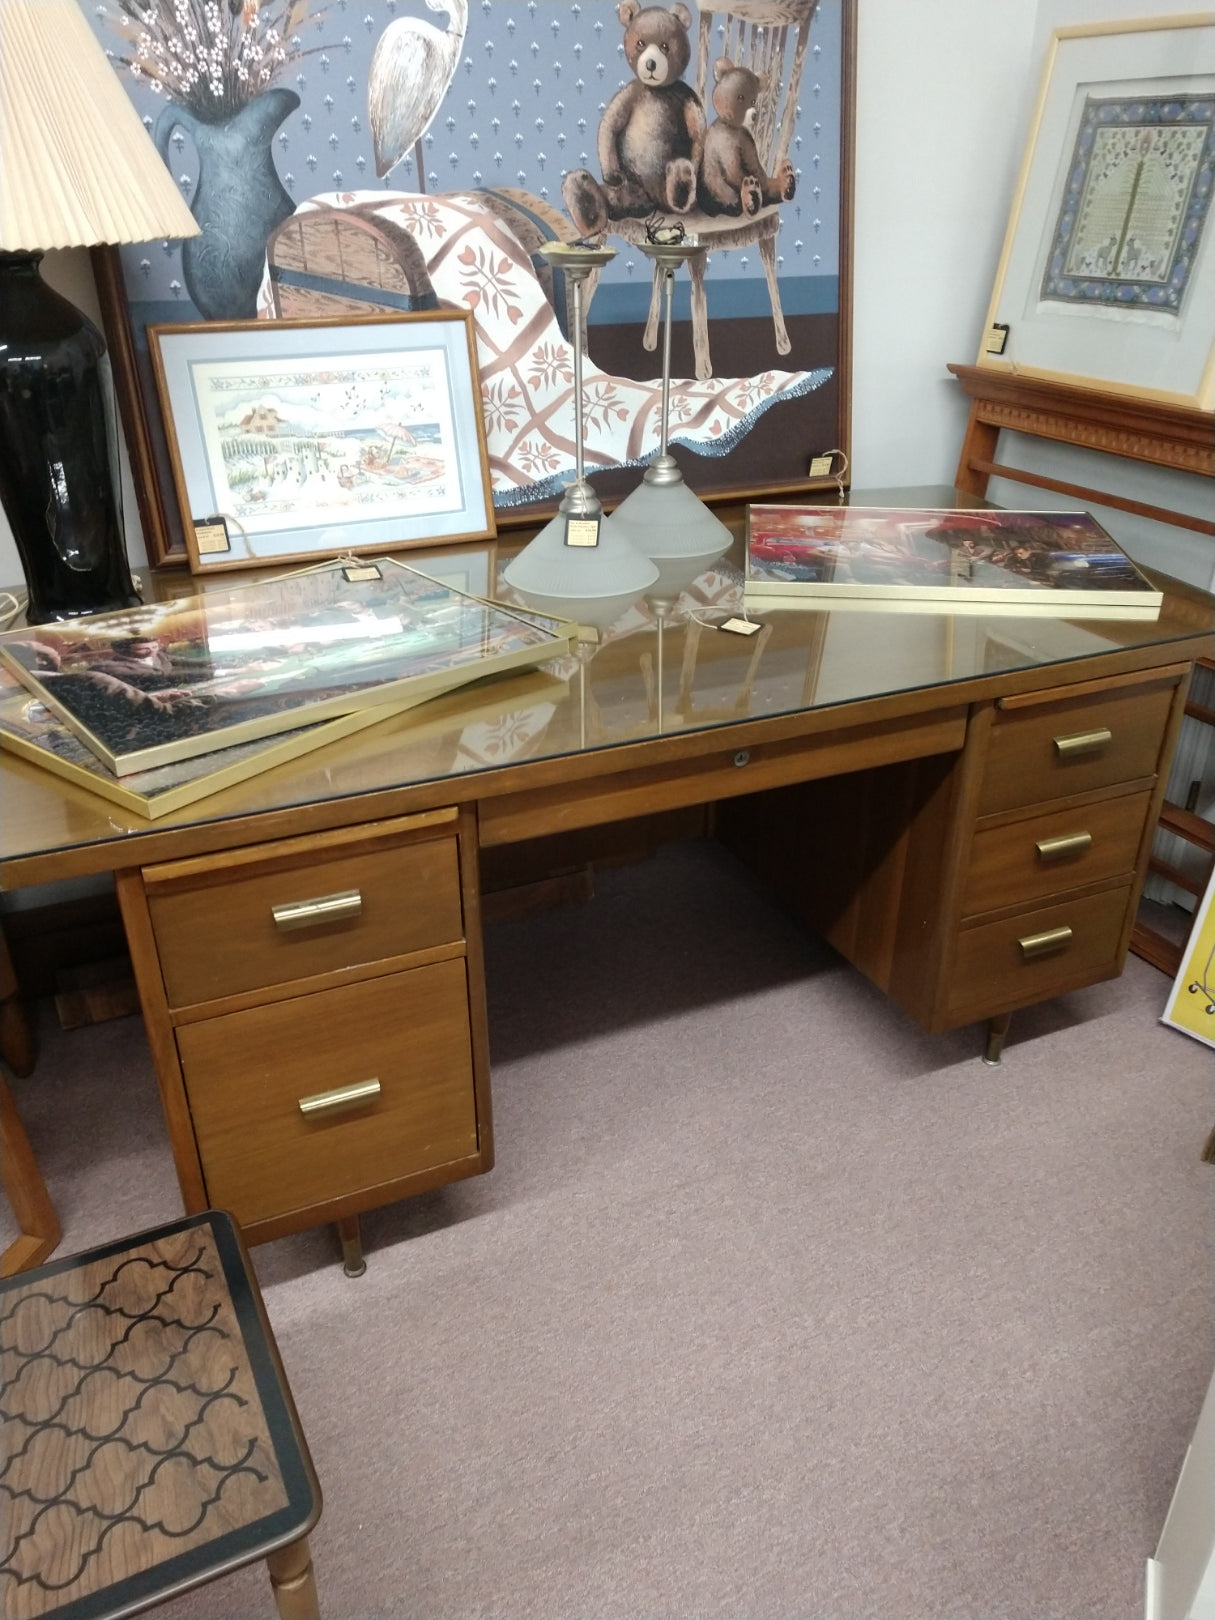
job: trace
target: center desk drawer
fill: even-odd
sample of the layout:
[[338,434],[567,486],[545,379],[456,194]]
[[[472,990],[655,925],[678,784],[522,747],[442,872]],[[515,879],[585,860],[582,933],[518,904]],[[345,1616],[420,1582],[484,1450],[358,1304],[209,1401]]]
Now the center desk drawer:
[[330,841],[286,840],[245,852],[235,865],[220,857],[145,869],[144,880],[168,1002],[178,1008],[455,942],[463,937],[457,841],[454,835],[418,837],[412,823],[423,818],[402,818],[375,834]]
[[1148,790],[1065,810],[1054,810],[976,832],[962,910],[969,917],[1026,902],[1041,900],[1069,890],[1134,872],[1151,794]]
[[247,1224],[401,1179],[476,1154],[478,1141],[464,961],[457,959],[209,1019],[177,1029],[178,1045],[209,1200]]
[[992,730],[978,813],[982,815],[1155,775],[1176,682],[1146,688],[1133,687],[1035,707],[999,712]]

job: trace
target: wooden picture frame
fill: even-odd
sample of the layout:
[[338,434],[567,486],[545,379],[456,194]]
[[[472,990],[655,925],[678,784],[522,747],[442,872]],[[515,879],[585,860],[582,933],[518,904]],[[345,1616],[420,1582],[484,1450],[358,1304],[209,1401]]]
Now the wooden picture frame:
[[1136,400],[1210,411],[1215,403],[1215,54],[1215,12],[1061,27],[1052,33],[1029,140],[1017,185],[977,363],[982,368],[1101,390]]
[[174,488],[192,571],[197,573],[494,538],[495,529],[472,318],[467,310],[355,319],[219,322],[153,326],[148,334],[160,408],[166,425]]
[[[517,17],[505,0],[490,0],[470,10],[459,70],[420,147],[412,147],[376,189],[366,87],[371,53],[393,22],[377,10],[344,35],[335,8],[311,8],[299,28],[298,57],[281,70],[282,97],[299,99],[274,133],[270,155],[289,204],[317,197],[372,206],[392,189],[418,197],[475,196],[521,241],[544,279],[536,248],[542,240],[577,234],[562,199],[562,177],[581,165],[599,174],[596,128],[602,107],[629,76],[617,8],[556,0]],[[722,432],[696,452],[685,448],[672,419],[673,450],[690,484],[710,502],[835,488],[835,479],[809,473],[813,460],[850,449],[851,263],[856,0],[690,0],[695,55],[684,77],[702,93],[711,120],[715,61],[797,36],[806,4],[815,11],[789,130],[780,125],[798,180],[797,196],[783,205],[769,283],[757,244],[721,239],[714,245],[707,280],[708,341],[716,375],[745,382],[782,368],[826,374],[826,382],[751,413],[741,433]],[[179,243],[94,249],[94,268],[149,560],[154,565],[187,562],[189,552],[172,496],[171,459],[157,398],[146,330],[149,324],[187,322],[197,314]],[[597,287],[590,312],[588,356],[611,376],[654,380],[661,364],[646,335],[651,267],[626,239],[617,238],[618,265]],[[89,14],[191,202],[198,193],[197,123],[178,116],[168,88],[157,97],[118,50],[116,0],[107,0]],[[694,333],[686,275],[676,289],[672,376],[695,379],[705,334]],[[533,526],[551,511],[558,490],[539,500],[506,501],[494,493],[499,528]],[[403,283],[383,304],[358,285],[348,309],[421,308],[447,302]],[[594,476],[608,507],[635,485],[646,449]],[[568,310],[561,286],[550,287],[552,304],[568,335]],[[781,320],[791,341],[788,353],[779,348]],[[257,314],[269,315],[265,285]],[[782,59],[792,68],[793,44]]]

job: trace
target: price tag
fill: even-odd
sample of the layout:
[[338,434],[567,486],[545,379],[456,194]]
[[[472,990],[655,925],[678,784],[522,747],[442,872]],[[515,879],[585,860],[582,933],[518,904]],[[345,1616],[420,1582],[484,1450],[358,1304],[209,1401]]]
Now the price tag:
[[832,463],[832,454],[820,456],[815,456],[810,463],[808,477],[831,477]]
[[352,583],[366,581],[378,580],[382,578],[382,572],[378,566],[373,563],[362,565],[350,565],[343,568],[343,576],[346,581]]
[[565,545],[578,548],[596,548],[599,543],[599,534],[600,530],[598,517],[592,518],[581,518],[569,517],[566,524]]
[[718,626],[720,630],[744,636],[749,636],[758,632],[761,628],[760,624],[752,621],[736,617],[732,617]]
[[1010,331],[1009,325],[1005,323],[993,323],[988,332],[984,346],[984,353],[995,355],[1002,355],[1005,350]]
[[222,516],[215,516],[193,521],[197,547],[200,555],[211,555],[227,553],[231,550],[231,543],[226,521]]

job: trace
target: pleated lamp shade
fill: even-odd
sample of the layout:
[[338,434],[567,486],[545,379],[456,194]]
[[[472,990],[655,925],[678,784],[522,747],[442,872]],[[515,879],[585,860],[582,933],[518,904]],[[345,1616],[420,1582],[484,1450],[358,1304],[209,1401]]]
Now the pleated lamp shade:
[[76,0],[0,0],[0,250],[17,253],[198,235],[199,228]]

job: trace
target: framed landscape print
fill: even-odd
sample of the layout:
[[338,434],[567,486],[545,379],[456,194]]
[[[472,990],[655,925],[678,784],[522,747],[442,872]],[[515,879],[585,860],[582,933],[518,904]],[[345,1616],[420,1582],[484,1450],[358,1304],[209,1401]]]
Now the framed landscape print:
[[1162,403],[1215,409],[1215,14],[1208,12],[1146,20],[1065,27],[1053,34],[1031,135],[1020,175],[978,363]]
[[238,587],[9,633],[0,638],[0,662],[119,778],[359,710],[405,706],[502,670],[532,667],[569,651],[576,628],[471,597],[388,558],[336,562]]
[[[590,223],[616,256],[587,291],[587,468],[608,504],[628,492],[658,441],[660,397],[654,269],[639,248],[647,231],[681,229],[705,242],[704,276],[677,281],[672,359],[671,442],[689,483],[709,500],[827,487],[849,439],[851,189],[855,0],[676,0],[671,7],[541,0],[517,8],[507,0],[451,1],[434,15],[411,0],[323,0],[197,9],[217,38],[191,44],[175,38],[173,0],[101,0],[85,9],[204,229],[198,241],[96,251],[95,267],[151,561],[187,560],[147,335],[149,325],[466,310],[475,324],[492,494],[499,525],[534,523],[560,496],[574,463],[569,287],[538,255],[544,241],[577,239]],[[688,155],[670,158],[684,182],[669,193],[652,172],[619,189],[612,178],[625,114],[658,107],[635,68],[652,27],[683,63],[668,87],[688,113]],[[721,152],[743,145],[751,174],[744,189],[723,184]],[[413,88],[406,66],[426,54],[426,89]],[[660,158],[672,132],[639,147]],[[602,221],[587,212],[597,191],[606,201]],[[215,74],[195,72],[204,43]]]
[[149,335],[159,398],[168,436],[176,496],[192,570],[200,572],[331,555],[490,538],[495,534],[471,316],[457,311],[339,321],[222,322],[150,328]]

